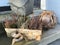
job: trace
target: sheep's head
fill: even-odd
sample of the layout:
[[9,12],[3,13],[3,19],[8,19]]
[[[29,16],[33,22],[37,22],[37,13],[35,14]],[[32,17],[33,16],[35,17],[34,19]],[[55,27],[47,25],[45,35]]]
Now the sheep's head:
[[51,11],[47,11],[45,10],[41,13],[40,17],[41,15],[41,19],[44,24],[46,24],[50,23],[53,13]]

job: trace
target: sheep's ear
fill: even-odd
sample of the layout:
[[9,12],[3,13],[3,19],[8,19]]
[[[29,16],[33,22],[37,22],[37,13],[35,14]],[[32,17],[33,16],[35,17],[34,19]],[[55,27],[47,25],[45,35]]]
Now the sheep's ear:
[[55,23],[53,22],[53,18],[51,16],[51,24]]
[[57,24],[57,17],[54,15],[52,16],[54,24]]

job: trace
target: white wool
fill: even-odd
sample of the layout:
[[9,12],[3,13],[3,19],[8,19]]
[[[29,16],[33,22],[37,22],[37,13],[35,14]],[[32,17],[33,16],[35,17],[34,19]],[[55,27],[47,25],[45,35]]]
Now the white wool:
[[11,33],[12,38],[13,37],[17,36],[16,35],[15,31],[14,33]]

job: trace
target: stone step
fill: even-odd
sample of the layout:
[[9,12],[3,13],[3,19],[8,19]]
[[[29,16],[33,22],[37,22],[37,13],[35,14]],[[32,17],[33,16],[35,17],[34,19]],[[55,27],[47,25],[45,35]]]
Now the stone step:
[[6,35],[6,33],[2,23],[0,23],[0,37],[2,35]]
[[50,30],[44,32],[42,38],[42,39],[39,43],[39,45],[46,45],[60,38],[60,24],[57,24],[55,28],[54,29],[50,29]]

